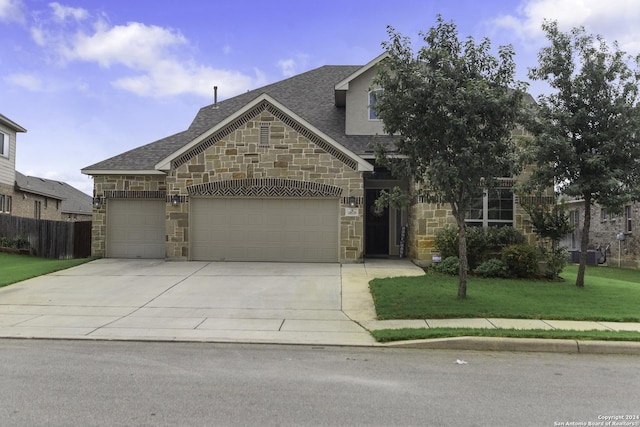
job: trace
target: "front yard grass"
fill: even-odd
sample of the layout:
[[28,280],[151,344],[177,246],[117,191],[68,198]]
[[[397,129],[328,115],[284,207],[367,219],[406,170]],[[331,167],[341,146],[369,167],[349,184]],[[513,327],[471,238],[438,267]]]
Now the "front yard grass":
[[[459,278],[430,272],[424,276],[375,279],[369,284],[379,319],[480,318],[507,318],[640,322],[640,271],[636,270],[605,267],[587,267],[584,289],[574,286],[578,266],[572,265],[565,268],[562,274],[563,282],[556,282],[468,277],[467,299],[463,300],[456,299]],[[372,336],[379,342],[469,336],[588,340],[640,341],[640,333],[631,331],[602,331],[491,329],[469,328],[407,328],[378,330],[371,331]]]
[[574,283],[578,267],[571,265],[562,274],[564,281],[558,282],[509,279],[486,279],[469,276],[468,281],[467,298],[463,300],[456,299],[458,277],[429,272],[423,276],[374,279],[370,284],[378,319],[483,318],[504,318],[582,320],[629,322],[640,322],[640,271],[607,267],[588,267],[585,277],[585,288],[577,288]]
[[70,259],[62,260],[49,259],[25,255],[4,253],[0,253],[0,287],[25,280],[42,275],[47,274],[82,264],[95,259],[95,258]]

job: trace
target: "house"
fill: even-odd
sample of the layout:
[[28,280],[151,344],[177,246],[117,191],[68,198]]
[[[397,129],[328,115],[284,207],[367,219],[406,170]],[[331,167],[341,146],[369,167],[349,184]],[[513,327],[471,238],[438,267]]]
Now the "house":
[[[606,264],[611,265],[632,268],[640,268],[640,241],[634,234],[634,229],[637,235],[637,222],[640,217],[640,203],[636,202],[620,206],[619,212],[613,212],[597,204],[591,206],[591,220],[589,234],[590,250],[600,248],[604,256],[606,248]],[[585,211],[584,200],[579,199],[566,201],[569,219],[574,228],[573,232],[564,238],[561,244],[571,252],[579,253],[581,242],[582,228],[584,223]],[[588,257],[587,261],[593,263],[604,262],[605,258],[598,253],[598,259]],[[575,257],[572,261],[578,261]]]
[[[382,214],[372,212],[373,204],[381,190],[410,184],[393,179],[387,171],[374,165],[373,143],[392,141],[384,132],[382,123],[371,109],[371,85],[376,73],[376,64],[384,58],[384,54],[363,66],[324,66],[225,100],[202,107],[186,130],[86,167],[81,172],[94,177],[94,198],[92,255],[110,257],[203,260],[319,262],[361,262],[366,257],[408,256],[418,261],[429,262],[435,252],[434,237],[439,228],[454,222],[448,205],[433,204],[418,200],[407,210],[386,209]],[[500,225],[516,226],[531,232],[511,189],[515,180],[504,179],[500,188],[479,201],[470,220],[479,226]]]
[[15,170],[16,152],[16,137],[18,133],[27,132],[24,128],[0,114],[0,214],[32,218],[62,221],[92,220],[92,198],[88,195],[63,182],[36,177],[26,176]]

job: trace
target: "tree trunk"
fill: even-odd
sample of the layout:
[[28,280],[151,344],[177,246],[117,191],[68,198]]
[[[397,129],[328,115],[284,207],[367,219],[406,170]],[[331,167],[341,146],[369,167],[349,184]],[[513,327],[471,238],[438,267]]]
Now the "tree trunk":
[[466,298],[467,282],[467,276],[468,262],[467,253],[466,230],[466,226],[463,214],[461,215],[454,207],[453,212],[457,222],[459,238],[459,258],[460,262],[459,277],[459,284],[457,298],[462,299]]
[[588,245],[589,243],[589,234],[591,218],[591,195],[589,194],[584,197],[585,212],[584,221],[581,239],[581,248],[578,272],[576,280],[576,287],[584,287],[584,280],[586,265]]

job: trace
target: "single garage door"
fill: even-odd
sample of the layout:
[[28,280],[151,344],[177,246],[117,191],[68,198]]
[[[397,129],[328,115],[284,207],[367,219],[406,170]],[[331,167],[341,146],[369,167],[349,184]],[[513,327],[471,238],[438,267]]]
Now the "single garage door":
[[107,244],[106,248],[107,256],[113,258],[165,258],[165,202],[161,200],[127,200],[109,199],[107,203]]
[[337,199],[271,199],[249,198],[192,198],[190,202],[191,245],[192,259],[197,260],[264,261],[309,262],[338,262],[338,227],[339,223]]

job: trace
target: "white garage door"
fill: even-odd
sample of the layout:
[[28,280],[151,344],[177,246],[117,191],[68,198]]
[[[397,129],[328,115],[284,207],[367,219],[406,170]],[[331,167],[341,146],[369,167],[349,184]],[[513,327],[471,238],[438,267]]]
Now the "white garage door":
[[161,200],[126,200],[110,199],[107,203],[107,244],[106,248],[107,256],[113,258],[165,258],[165,202]]
[[308,262],[336,262],[338,258],[338,199],[282,199],[234,198],[192,198],[190,202],[191,248],[193,260],[267,261]]

